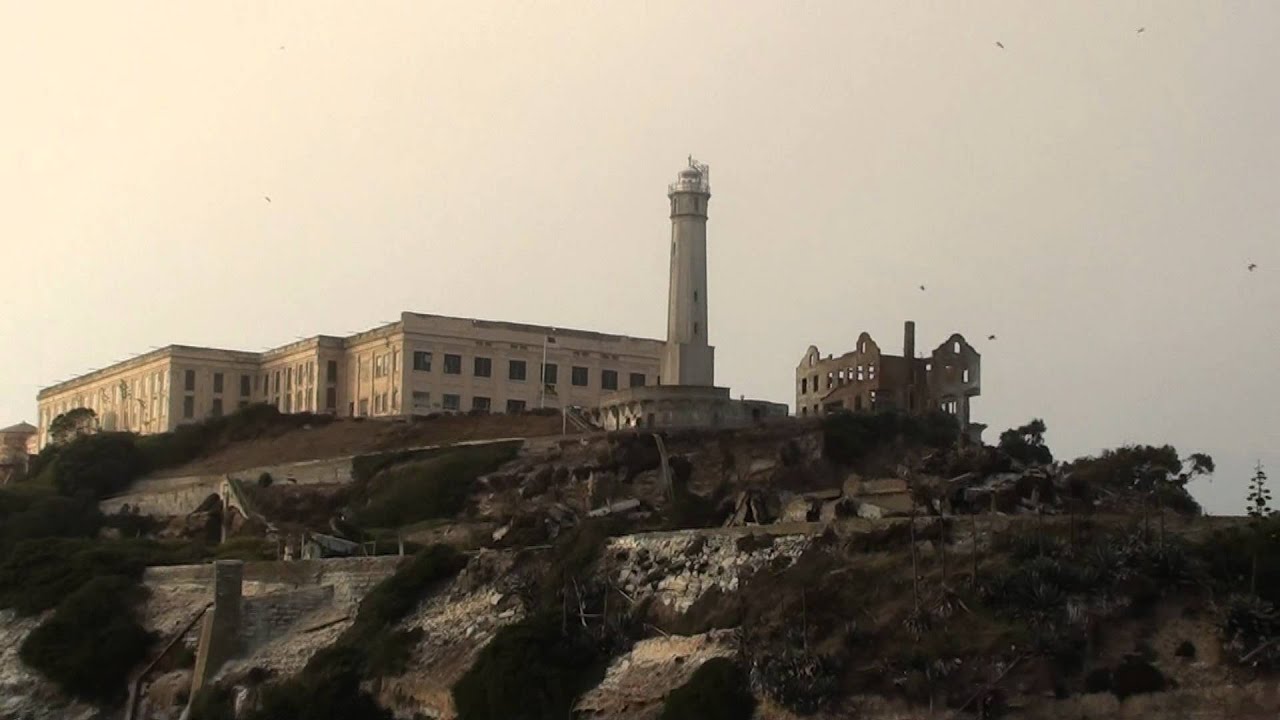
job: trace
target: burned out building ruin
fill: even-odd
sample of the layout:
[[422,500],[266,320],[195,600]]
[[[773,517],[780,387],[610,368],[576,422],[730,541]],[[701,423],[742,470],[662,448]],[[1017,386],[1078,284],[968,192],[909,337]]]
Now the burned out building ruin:
[[914,321],[906,321],[904,328],[903,354],[887,355],[867,332],[860,333],[853,350],[837,356],[829,354],[824,358],[816,346],[810,346],[795,371],[796,412],[797,416],[819,416],[840,411],[878,411],[895,410],[911,414],[939,410],[955,416],[963,432],[974,441],[979,440],[985,425],[973,422],[970,413],[970,399],[980,395],[981,355],[958,333],[953,334],[926,356],[916,357]]

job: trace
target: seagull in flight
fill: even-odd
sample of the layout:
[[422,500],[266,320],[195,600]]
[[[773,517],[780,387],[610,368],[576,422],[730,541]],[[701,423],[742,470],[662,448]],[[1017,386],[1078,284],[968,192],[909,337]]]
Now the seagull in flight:
[[998,41],[994,44],[1001,49],[1003,49],[1006,47],[999,41]]
[[1256,270],[1258,264],[1254,263],[1249,263],[1247,267],[1248,271],[1252,272]]
[[993,341],[997,339],[997,337],[995,334],[991,334],[987,337],[989,341]]
[[265,201],[269,203],[273,202],[272,201],[270,197],[268,196],[264,196]]
[[925,291],[926,290],[926,286],[924,285],[920,285],[919,288],[921,291]]
[[1137,34],[1141,34],[1145,31],[1145,27],[1139,27],[1136,32]]

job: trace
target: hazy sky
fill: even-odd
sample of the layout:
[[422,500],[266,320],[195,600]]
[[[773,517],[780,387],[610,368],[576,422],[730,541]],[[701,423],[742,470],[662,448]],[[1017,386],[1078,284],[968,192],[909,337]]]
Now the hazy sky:
[[0,3],[0,226],[8,312],[0,314],[0,425],[34,417],[37,388],[171,341],[256,350],[309,335],[364,330],[408,310],[663,336],[669,235],[665,189],[690,153],[711,165],[709,330],[718,355],[717,379],[737,393],[793,403],[793,369],[811,342],[825,354],[847,351],[864,328],[888,351],[900,352],[902,320],[915,319],[924,351],[959,330],[982,352],[984,388],[973,409],[993,442],[1001,429],[1041,415],[1060,458],[1130,442],[1169,443],[1215,456],[1219,475],[1195,493],[1212,513],[1239,512],[1255,460],[1263,460],[1280,483],[1280,197],[1279,2],[1143,2],[546,2],[14,2]]

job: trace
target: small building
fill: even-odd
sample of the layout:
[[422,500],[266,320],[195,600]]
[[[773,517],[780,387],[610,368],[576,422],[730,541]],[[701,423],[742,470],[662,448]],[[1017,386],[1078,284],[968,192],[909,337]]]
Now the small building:
[[0,485],[6,484],[12,479],[26,473],[29,457],[33,452],[33,440],[37,435],[38,429],[25,421],[0,430]]
[[904,327],[903,355],[885,354],[866,331],[860,334],[853,349],[839,356],[827,355],[824,359],[816,346],[810,346],[795,371],[796,411],[799,416],[819,416],[840,411],[877,411],[896,410],[914,415],[939,409],[956,417],[964,433],[977,442],[985,425],[971,421],[970,399],[980,395],[981,355],[958,333],[952,334],[927,357],[915,357],[915,322],[907,321]]

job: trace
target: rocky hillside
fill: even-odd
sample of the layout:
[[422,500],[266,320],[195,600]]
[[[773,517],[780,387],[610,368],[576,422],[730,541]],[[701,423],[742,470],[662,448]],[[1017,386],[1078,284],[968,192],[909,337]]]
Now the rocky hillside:
[[[856,415],[735,431],[597,435],[418,451],[367,453],[340,488],[248,484],[255,522],[242,522],[222,548],[273,542],[270,528],[325,535],[369,550],[413,556],[247,565],[244,608],[259,608],[239,653],[221,666],[201,692],[188,693],[193,669],[180,656],[199,651],[198,632],[191,631],[162,653],[156,641],[143,656],[164,661],[145,684],[145,716],[176,718],[190,701],[192,718],[557,718],[1274,717],[1280,706],[1274,691],[1280,648],[1280,525],[1276,521],[1202,517],[1183,487],[1192,475],[1212,470],[1212,460],[1162,447],[1130,446],[1069,463],[1054,462],[1035,424],[1007,432],[998,446],[958,445],[946,420]],[[135,608],[142,625],[168,638],[207,586],[164,584],[147,575],[150,599]],[[76,690],[49,684],[23,710],[33,717],[60,717]],[[29,609],[6,625],[12,644],[26,645],[36,626]],[[85,699],[110,708],[121,700],[101,694]],[[163,577],[203,577],[196,565]]]

